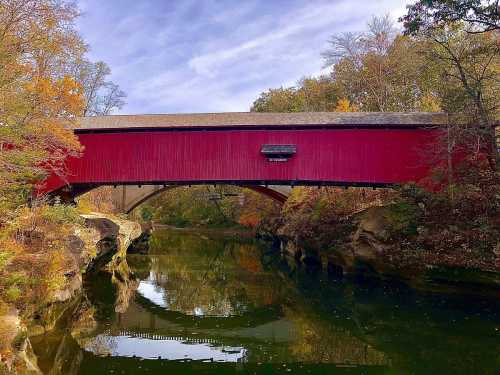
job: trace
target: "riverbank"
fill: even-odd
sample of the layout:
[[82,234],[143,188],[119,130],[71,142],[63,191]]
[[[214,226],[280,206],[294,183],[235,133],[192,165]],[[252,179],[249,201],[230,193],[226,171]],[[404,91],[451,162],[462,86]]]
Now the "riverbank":
[[271,242],[284,254],[298,263],[317,271],[323,270],[335,277],[362,278],[368,280],[378,279],[407,284],[413,288],[441,292],[478,293],[489,293],[498,294],[500,290],[500,214],[496,207],[495,196],[484,203],[477,199],[473,201],[470,192],[456,193],[456,199],[453,203],[442,194],[431,193],[412,187],[406,187],[398,191],[393,190],[380,192],[368,191],[351,192],[338,189],[324,192],[305,188],[295,192],[286,204],[280,216],[263,222],[257,232],[259,238]]
[[[9,293],[4,293],[0,306],[0,373],[15,373],[40,374],[35,358],[32,352],[30,337],[46,333],[54,329],[63,317],[69,315],[77,315],[84,303],[83,285],[86,279],[98,272],[105,272],[110,275],[117,289],[127,293],[127,285],[130,281],[126,256],[128,246],[143,233],[139,224],[110,215],[91,213],[83,215],[75,215],[71,211],[72,221],[66,220],[68,215],[62,215],[65,220],[57,227],[58,219],[47,215],[28,231],[23,229],[24,236],[17,239],[19,248],[16,253],[12,253],[8,262],[2,269],[4,279],[30,275],[37,277],[28,282],[13,284],[19,291],[17,298],[9,298]],[[32,218],[44,217],[38,211]],[[31,289],[32,293],[24,293],[22,288]],[[48,208],[50,213],[60,208]],[[48,284],[44,279],[50,279]]]

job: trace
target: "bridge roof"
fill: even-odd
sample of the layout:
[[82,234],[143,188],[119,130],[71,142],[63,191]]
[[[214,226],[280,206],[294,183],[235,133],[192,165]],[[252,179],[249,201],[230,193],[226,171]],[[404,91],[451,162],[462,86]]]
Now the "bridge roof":
[[308,127],[312,126],[331,127],[410,127],[437,126],[447,124],[447,113],[437,113],[415,112],[411,113],[381,112],[359,112],[355,113],[323,112],[278,113],[234,112],[232,113],[212,113],[178,114],[126,115],[119,115],[88,117],[79,118],[76,129],[81,131],[90,130],[150,129],[162,128],[171,129],[237,128],[300,127]]

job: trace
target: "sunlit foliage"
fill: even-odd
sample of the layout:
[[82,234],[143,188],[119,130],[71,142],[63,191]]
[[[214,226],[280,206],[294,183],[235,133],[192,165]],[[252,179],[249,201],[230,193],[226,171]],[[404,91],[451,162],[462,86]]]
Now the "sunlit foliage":
[[58,1],[5,0],[0,2],[0,168],[0,209],[4,209],[20,203],[25,200],[35,182],[45,175],[47,170],[52,170],[58,173],[62,173],[62,161],[68,155],[76,155],[81,151],[79,143],[70,128],[76,117],[82,112],[83,102],[80,86],[65,70],[67,60],[84,52],[86,46],[74,30],[73,23],[77,13],[74,7]]
[[[79,12],[74,2],[62,0],[0,0],[0,303],[7,302],[16,306],[22,317],[29,317],[33,311],[54,298],[54,294],[66,286],[67,280],[66,272],[74,266],[74,257],[66,251],[66,238],[82,225],[78,210],[73,207],[57,203],[50,205],[42,198],[35,199],[36,188],[50,172],[64,177],[66,172],[64,162],[68,156],[78,156],[83,150],[72,130],[78,116],[85,114],[88,108],[93,108],[91,114],[108,112],[122,104],[118,101],[107,102],[100,99],[103,95],[108,97],[119,90],[104,79],[109,73],[109,68],[100,63],[92,64],[86,58],[87,46],[77,31],[75,25]],[[100,74],[94,72],[99,68]]]
[[272,89],[260,94],[259,98],[255,100],[250,111],[259,112],[302,112],[325,111],[332,111],[336,108],[339,97],[338,89],[328,77],[322,77],[318,78],[305,78],[300,81],[296,87]]
[[94,189],[87,193],[82,195],[77,198],[77,205],[80,212],[85,213],[95,212],[104,213],[117,213],[117,208],[116,208],[112,198],[114,188],[107,186],[103,186],[98,188]]
[[103,63],[93,64],[85,59],[87,47],[76,30],[74,23],[79,14],[74,3],[60,0],[1,0],[0,6],[0,212],[7,211],[25,202],[30,197],[34,185],[50,172],[63,176],[65,172],[64,161],[66,157],[78,155],[82,150],[71,129],[78,115],[108,113],[113,109],[120,106],[123,95],[116,86],[105,80],[110,70]]

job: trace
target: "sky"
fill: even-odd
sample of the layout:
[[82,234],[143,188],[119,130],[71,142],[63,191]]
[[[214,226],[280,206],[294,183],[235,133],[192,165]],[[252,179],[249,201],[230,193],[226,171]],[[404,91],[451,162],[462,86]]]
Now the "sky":
[[127,94],[126,104],[117,114],[222,112],[247,111],[260,93],[270,88],[295,85],[300,78],[326,73],[320,53],[327,48],[329,37],[333,34],[350,31],[362,31],[372,16],[390,14],[395,19],[404,13],[407,1],[403,0],[104,0],[81,0],[77,2],[83,14],[76,25],[90,48],[89,57],[94,61],[105,61],[112,70],[111,80],[119,85]]

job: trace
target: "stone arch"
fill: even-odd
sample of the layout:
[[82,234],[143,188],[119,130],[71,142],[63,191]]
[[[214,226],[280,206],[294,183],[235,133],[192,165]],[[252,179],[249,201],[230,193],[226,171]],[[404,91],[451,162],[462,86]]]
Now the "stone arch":
[[[113,199],[117,208],[118,206],[122,212],[129,213],[134,209],[151,198],[163,192],[183,185],[122,185],[116,189],[117,191]],[[267,196],[283,205],[287,200],[292,188],[285,186],[272,186],[248,185],[242,186]]]

